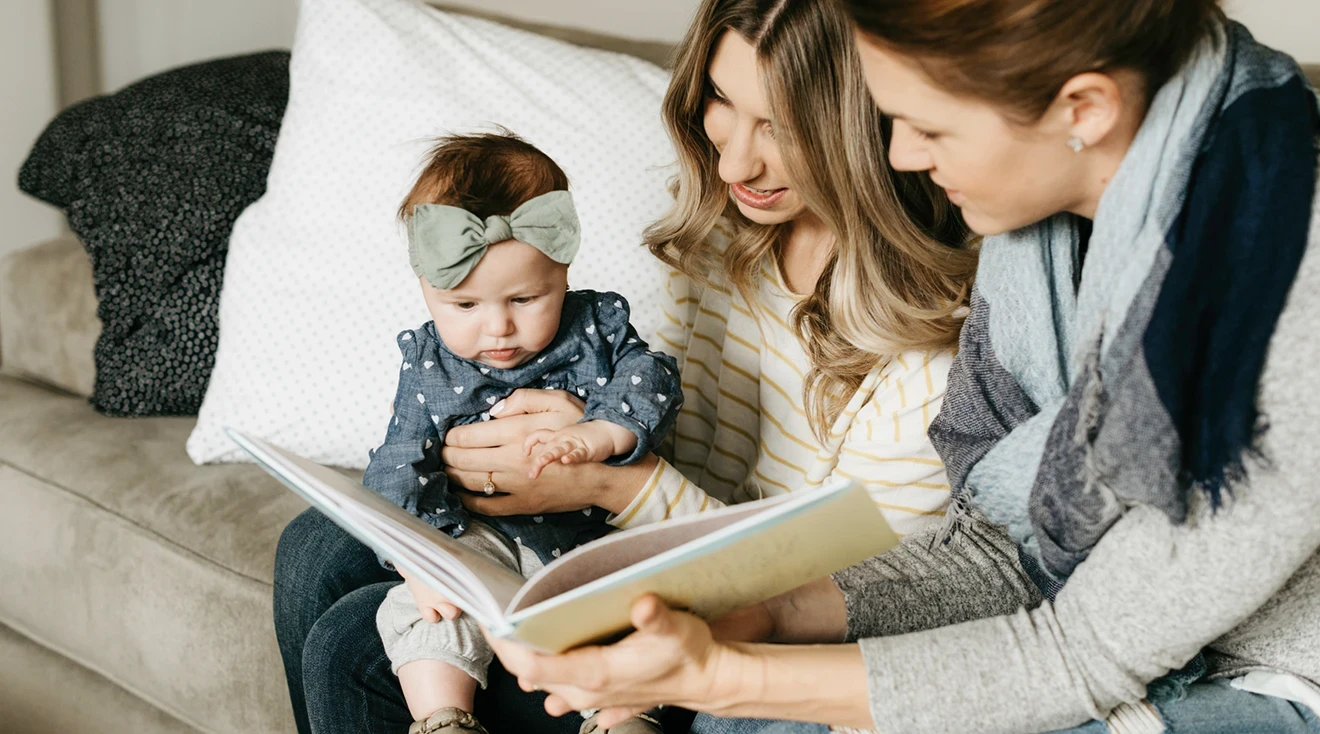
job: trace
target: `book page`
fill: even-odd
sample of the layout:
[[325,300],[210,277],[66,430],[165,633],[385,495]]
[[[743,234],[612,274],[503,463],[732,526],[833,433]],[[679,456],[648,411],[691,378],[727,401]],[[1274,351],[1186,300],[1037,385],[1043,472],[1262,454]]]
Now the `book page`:
[[[791,500],[774,499],[777,505],[739,517],[738,521],[648,559],[507,615],[514,628],[508,636],[547,652],[559,652],[629,628],[632,602],[646,593],[655,593],[667,603],[709,619],[772,597],[896,547],[899,541],[863,487],[851,481],[791,495]],[[615,551],[622,553],[631,530],[618,538]]]
[[534,575],[506,611],[511,613],[568,592],[590,582],[654,557],[661,553],[712,533],[748,517],[767,511],[793,498],[788,494],[769,499],[737,505],[710,512],[678,518],[609,535],[571,552]]
[[229,436],[262,467],[318,509],[347,532],[382,556],[403,567],[449,596],[454,603],[492,628],[505,628],[503,612],[526,580],[491,559],[468,548],[349,477],[281,449],[261,439],[227,428]]

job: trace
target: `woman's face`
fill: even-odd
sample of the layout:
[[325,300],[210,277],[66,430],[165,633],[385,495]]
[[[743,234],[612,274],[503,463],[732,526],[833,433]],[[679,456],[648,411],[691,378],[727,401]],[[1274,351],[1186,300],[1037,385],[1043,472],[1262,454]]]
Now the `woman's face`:
[[1062,115],[1049,111],[1038,122],[1027,125],[1012,123],[987,102],[954,96],[934,86],[925,75],[905,59],[879,47],[859,33],[858,42],[868,88],[880,109],[894,120],[889,156],[893,168],[904,171],[926,171],[934,183],[944,188],[951,202],[960,208],[968,227],[982,235],[998,234],[1027,226],[1061,212],[1085,209],[1087,174],[1082,159],[1065,144],[1071,132]]
[[770,111],[755,50],[736,32],[726,31],[717,44],[708,69],[708,99],[704,120],[706,134],[719,153],[719,176],[729,186],[730,192],[742,214],[752,221],[765,225],[781,224],[796,219],[806,210],[786,173],[775,137]]

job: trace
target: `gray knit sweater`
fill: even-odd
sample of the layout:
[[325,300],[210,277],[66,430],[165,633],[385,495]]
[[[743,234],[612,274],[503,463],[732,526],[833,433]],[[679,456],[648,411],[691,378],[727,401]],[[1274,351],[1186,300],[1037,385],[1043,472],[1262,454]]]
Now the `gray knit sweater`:
[[1135,506],[1104,536],[1052,604],[1044,602],[1019,568],[1015,546],[998,528],[980,519],[948,545],[930,548],[929,537],[909,537],[899,549],[834,575],[848,602],[849,639],[859,639],[869,676],[870,704],[876,728],[884,732],[1034,732],[1068,727],[1102,717],[1120,703],[1141,700],[1148,682],[1183,665],[1204,648],[1214,676],[1230,676],[1257,669],[1289,672],[1320,686],[1320,364],[1320,250],[1320,208],[1312,219],[1311,242],[1275,331],[1260,388],[1259,405],[1270,426],[1262,444],[1266,461],[1248,462],[1248,477],[1225,507],[1214,513],[1202,499],[1185,525],[1175,526],[1157,509]]

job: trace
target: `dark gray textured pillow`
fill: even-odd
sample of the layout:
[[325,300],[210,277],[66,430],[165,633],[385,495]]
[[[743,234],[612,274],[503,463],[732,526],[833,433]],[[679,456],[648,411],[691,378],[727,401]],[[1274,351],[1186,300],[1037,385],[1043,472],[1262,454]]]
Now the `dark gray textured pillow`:
[[42,133],[18,175],[21,190],[65,210],[70,226],[90,254],[103,331],[94,352],[97,374],[91,403],[109,416],[196,415],[212,370],[218,338],[217,309],[230,231],[240,212],[262,195],[288,95],[288,52],[276,51],[207,62],[174,70],[140,81],[114,94],[88,100],[63,111]]

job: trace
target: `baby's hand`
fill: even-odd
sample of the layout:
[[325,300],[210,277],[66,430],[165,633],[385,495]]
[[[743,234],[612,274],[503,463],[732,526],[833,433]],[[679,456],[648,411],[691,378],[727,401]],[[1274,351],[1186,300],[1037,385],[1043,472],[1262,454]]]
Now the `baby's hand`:
[[420,614],[425,622],[432,623],[438,623],[442,619],[451,620],[459,618],[462,614],[462,610],[433,588],[412,578],[401,569],[397,569],[399,574],[403,577],[416,602]]
[[530,478],[535,479],[547,465],[555,461],[567,464],[602,462],[613,456],[631,453],[637,445],[637,436],[627,429],[611,422],[602,420],[593,420],[556,430],[542,429],[529,434],[524,444],[525,455],[530,456],[536,451],[529,474]]

